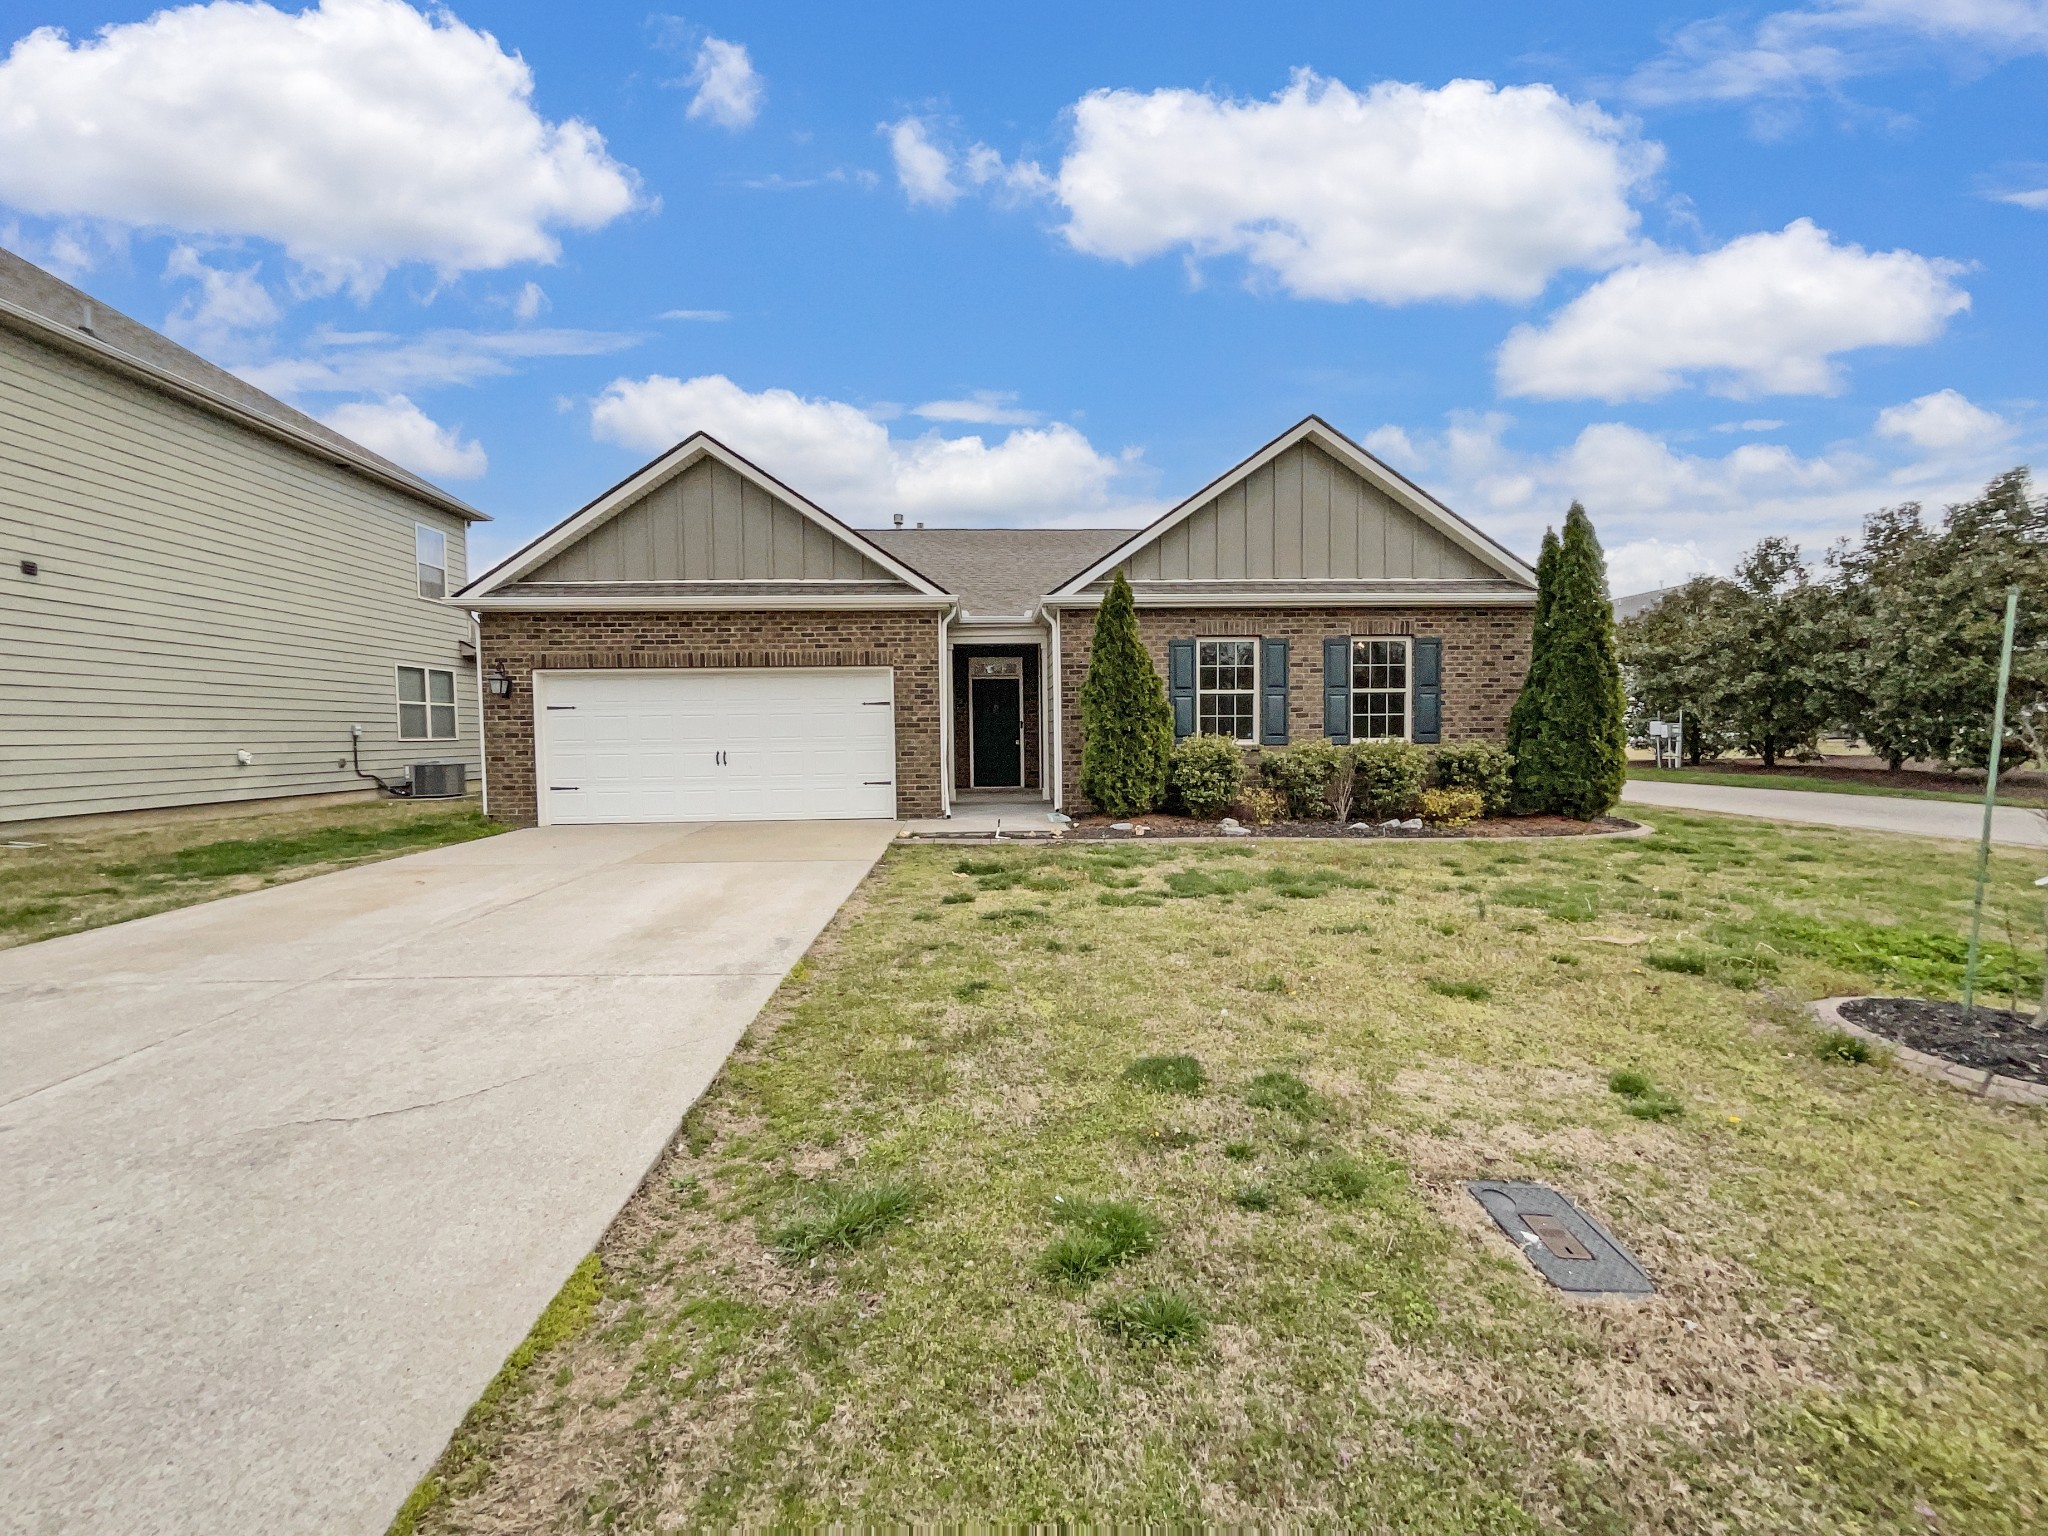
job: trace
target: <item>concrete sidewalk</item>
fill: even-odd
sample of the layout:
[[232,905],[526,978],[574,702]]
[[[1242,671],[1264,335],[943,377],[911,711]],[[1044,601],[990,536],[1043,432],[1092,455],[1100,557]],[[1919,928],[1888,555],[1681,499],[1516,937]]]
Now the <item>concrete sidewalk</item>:
[[0,953],[0,1529],[29,1532],[379,1533],[484,1386],[615,1214],[766,999],[890,842],[893,823],[836,823],[530,829]]
[[[1744,815],[1762,819],[1976,842],[1982,826],[1982,806],[1969,803],[1900,797],[1630,780],[1623,786],[1623,805],[1686,809]],[[1994,808],[1993,841],[2008,847],[2048,848],[2048,822],[2032,811],[2004,806]]]

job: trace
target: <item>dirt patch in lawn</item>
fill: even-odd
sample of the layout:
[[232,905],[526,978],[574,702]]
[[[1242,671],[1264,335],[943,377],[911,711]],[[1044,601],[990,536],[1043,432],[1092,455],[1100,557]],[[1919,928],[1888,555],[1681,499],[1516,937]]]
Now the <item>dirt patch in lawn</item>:
[[1969,1068],[1984,1070],[2048,1085],[2048,1030],[2033,1028],[2030,1017],[1981,1006],[1967,1013],[1960,1003],[1907,998],[1864,997],[1839,1004],[1841,1017],[1890,1041]]
[[[1637,830],[1640,824],[1622,817],[1604,816],[1587,822],[1548,814],[1484,819],[1461,828],[1383,828],[1375,824],[1360,830],[1332,820],[1280,821],[1245,829],[1252,838],[1329,839],[1345,841],[1398,840],[1416,841],[1572,837]],[[1219,836],[1218,821],[1163,814],[1152,814],[1130,818],[1091,815],[1077,818],[1065,834],[1067,840],[1088,841],[1126,840],[1141,835],[1157,837],[1190,838]]]

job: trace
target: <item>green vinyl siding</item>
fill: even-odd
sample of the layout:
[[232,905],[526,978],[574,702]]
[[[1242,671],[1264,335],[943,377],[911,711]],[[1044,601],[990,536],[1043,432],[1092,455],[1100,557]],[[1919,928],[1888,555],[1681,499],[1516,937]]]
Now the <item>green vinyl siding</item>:
[[[361,724],[363,766],[391,778],[416,758],[457,756],[478,767],[476,675],[458,651],[470,632],[466,613],[417,596],[415,523],[446,535],[451,589],[464,578],[465,520],[134,380],[0,327],[0,821],[326,792],[364,787],[347,767],[350,725]],[[399,742],[395,668],[402,664],[456,669],[458,733],[453,741]],[[37,561],[38,576],[21,574],[20,561]]]

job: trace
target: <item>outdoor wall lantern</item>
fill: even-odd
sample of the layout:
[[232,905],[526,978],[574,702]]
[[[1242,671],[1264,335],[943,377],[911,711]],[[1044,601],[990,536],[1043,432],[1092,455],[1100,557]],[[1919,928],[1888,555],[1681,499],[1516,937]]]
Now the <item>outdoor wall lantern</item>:
[[514,680],[504,668],[502,662],[496,662],[486,681],[491,694],[500,698],[508,697],[513,692]]

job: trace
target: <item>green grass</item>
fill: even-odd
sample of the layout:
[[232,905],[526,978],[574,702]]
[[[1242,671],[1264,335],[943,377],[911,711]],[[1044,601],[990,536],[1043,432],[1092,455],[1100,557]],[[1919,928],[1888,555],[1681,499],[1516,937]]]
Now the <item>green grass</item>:
[[809,1260],[831,1249],[849,1250],[863,1246],[889,1228],[907,1219],[920,1203],[923,1195],[914,1183],[897,1177],[817,1188],[808,1195],[803,1209],[777,1226],[770,1243],[781,1256],[794,1263]]
[[1609,1090],[1623,1099],[1625,1112],[1638,1119],[1656,1121],[1675,1119],[1684,1114],[1684,1106],[1675,1096],[1661,1088],[1643,1073],[1622,1069],[1610,1075],[1608,1082]]
[[1486,983],[1470,980],[1454,980],[1428,979],[1426,985],[1428,990],[1441,996],[1470,1001],[1487,1001],[1492,995],[1492,990]]
[[[482,1469],[421,1521],[422,1532],[638,1530],[880,1524],[1254,1525],[1412,1532],[2033,1533],[2048,1514],[2048,1115],[1978,1100],[1884,1065],[1823,1056],[1801,998],[1885,988],[1910,964],[1938,985],[1969,916],[1969,848],[1668,812],[1654,838],[1491,848],[1434,842],[1261,848],[1220,861],[1198,845],[1006,852],[1004,862],[1045,920],[1010,928],[937,898],[982,877],[953,871],[960,850],[900,848],[888,855],[757,1023],[600,1248],[608,1279],[592,1325],[560,1343],[464,1431]],[[1461,1191],[1468,1179],[1534,1179],[1564,1190],[1638,1254],[1660,1286],[1646,1305],[1580,1307],[1550,1291]],[[813,1191],[860,1183],[874,1169],[915,1170],[924,1202],[877,1239],[791,1264],[773,1240]],[[2036,856],[1994,853],[1988,934],[2017,979],[2040,921]],[[1168,1097],[1125,1078],[1144,1056],[1199,1061],[1207,1091]],[[1234,897],[1172,899],[1172,877],[1228,867],[1254,882]],[[1476,1007],[1429,992],[1428,977],[1481,980],[1494,1000]],[[1103,907],[1099,895],[1153,892],[1159,906]]]
[[1105,1302],[1093,1314],[1104,1330],[1134,1345],[1168,1348],[1200,1344],[1208,1332],[1209,1322],[1200,1304],[1185,1293],[1175,1290],[1150,1289],[1131,1297]]
[[189,905],[326,871],[486,836],[502,830],[467,803],[382,801],[202,818],[171,815],[129,819],[69,830],[61,826],[10,832],[7,839],[39,846],[0,848],[0,947],[8,947]]
[[1849,1064],[1867,1064],[1878,1058],[1879,1050],[1869,1040],[1846,1031],[1835,1030],[1821,1033],[1815,1040],[1814,1048],[1817,1055],[1824,1060]]
[[1126,1080],[1156,1091],[1183,1094],[1198,1094],[1207,1082],[1206,1074],[1199,1061],[1188,1055],[1143,1056],[1130,1064],[1123,1073]]

